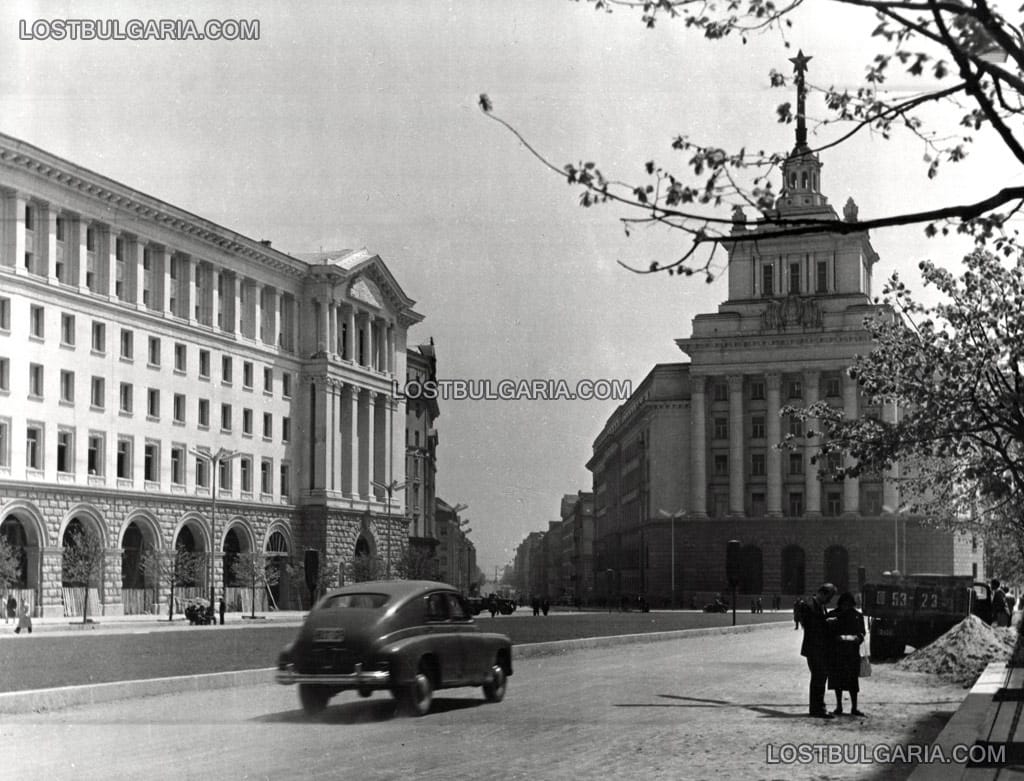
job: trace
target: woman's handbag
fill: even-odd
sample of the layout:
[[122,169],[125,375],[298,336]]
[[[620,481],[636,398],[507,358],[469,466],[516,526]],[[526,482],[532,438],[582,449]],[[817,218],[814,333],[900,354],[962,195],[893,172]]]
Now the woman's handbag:
[[863,678],[870,677],[872,673],[870,661],[868,656],[861,656],[860,660],[859,677]]

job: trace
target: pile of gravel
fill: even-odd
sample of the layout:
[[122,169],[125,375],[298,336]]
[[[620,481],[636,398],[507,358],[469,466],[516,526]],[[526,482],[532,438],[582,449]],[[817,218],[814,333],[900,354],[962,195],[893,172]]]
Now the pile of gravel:
[[974,615],[970,615],[930,644],[913,652],[895,665],[897,669],[935,674],[966,687],[971,686],[989,663],[1009,660],[1017,638],[1017,630],[990,626]]

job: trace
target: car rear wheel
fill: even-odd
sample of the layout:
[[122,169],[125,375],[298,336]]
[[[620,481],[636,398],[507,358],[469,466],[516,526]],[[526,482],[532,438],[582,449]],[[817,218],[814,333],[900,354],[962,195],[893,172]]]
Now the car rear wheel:
[[425,666],[421,666],[413,683],[406,687],[403,699],[407,710],[411,715],[419,717],[427,714],[431,708],[433,696],[434,685],[429,671]]
[[487,701],[494,702],[500,702],[504,697],[507,687],[507,677],[503,668],[500,664],[496,664],[491,667],[489,680],[483,686],[484,695]]
[[331,694],[326,687],[310,684],[299,684],[299,694],[300,702],[306,714],[311,715],[315,715],[320,713],[325,709]]

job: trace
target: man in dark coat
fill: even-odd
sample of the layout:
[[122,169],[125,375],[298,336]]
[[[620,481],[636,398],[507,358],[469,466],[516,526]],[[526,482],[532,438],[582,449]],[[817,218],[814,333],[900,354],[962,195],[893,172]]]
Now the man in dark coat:
[[809,715],[828,719],[832,718],[825,705],[825,692],[828,675],[829,649],[830,641],[826,607],[836,593],[835,587],[830,583],[824,583],[809,602],[803,601],[798,605],[799,622],[804,631],[800,654],[806,658],[811,677],[809,688]]

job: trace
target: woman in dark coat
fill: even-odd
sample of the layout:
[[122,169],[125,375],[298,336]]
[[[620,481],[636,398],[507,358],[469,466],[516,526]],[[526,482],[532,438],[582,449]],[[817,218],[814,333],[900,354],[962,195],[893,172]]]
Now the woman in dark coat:
[[850,715],[859,716],[865,715],[858,709],[860,658],[860,647],[864,640],[866,632],[863,615],[856,609],[856,603],[852,594],[846,591],[838,599],[837,608],[829,613],[828,626],[830,630],[831,649],[829,664],[828,686],[835,692],[837,705],[833,713],[837,715],[843,715],[842,692],[846,691],[850,694],[851,708]]

